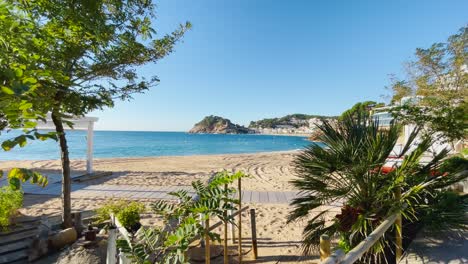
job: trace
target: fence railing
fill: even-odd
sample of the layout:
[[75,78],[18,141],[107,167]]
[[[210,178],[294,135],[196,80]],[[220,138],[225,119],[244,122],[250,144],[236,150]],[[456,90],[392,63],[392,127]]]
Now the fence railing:
[[130,264],[131,262],[124,253],[117,249],[116,244],[117,239],[119,236],[125,239],[130,245],[131,239],[131,235],[127,230],[113,214],[110,215],[111,221],[109,230],[108,235],[108,242],[107,253],[106,264],[116,264],[118,259],[118,263],[123,264]]
[[[355,247],[352,250],[345,254],[343,250],[339,249],[335,251],[322,262],[322,264],[352,264],[363,256],[384,234],[395,222],[399,216],[399,214],[394,214],[384,220],[377,228]],[[330,239],[328,238],[323,240],[325,241]],[[321,245],[325,244],[321,241]],[[329,241],[328,242],[328,247],[330,246]],[[321,251],[321,255],[323,255],[322,250]]]

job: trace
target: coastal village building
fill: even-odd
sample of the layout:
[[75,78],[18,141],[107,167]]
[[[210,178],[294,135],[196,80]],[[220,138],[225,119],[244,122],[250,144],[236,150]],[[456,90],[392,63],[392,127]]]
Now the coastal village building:
[[[411,97],[406,97],[402,98],[400,102],[396,105],[377,108],[373,109],[373,113],[372,116],[379,121],[379,125],[384,129],[389,126],[391,122],[394,119],[392,115],[389,110],[393,107],[399,106],[407,104],[416,104],[424,97],[420,96],[413,96]],[[436,134],[433,138],[437,138],[431,147],[431,153],[427,153],[427,157],[429,158],[429,156],[438,153],[444,149],[448,149],[452,153],[458,153],[465,145],[465,140],[463,139],[459,140],[455,142],[449,142],[443,138],[440,134]],[[413,123],[404,125],[402,133],[395,147],[394,152],[399,153],[408,140],[412,132],[416,127]],[[468,179],[462,183],[464,192],[468,192]],[[416,142],[420,141],[420,137],[416,138]],[[423,158],[422,162],[426,161]]]

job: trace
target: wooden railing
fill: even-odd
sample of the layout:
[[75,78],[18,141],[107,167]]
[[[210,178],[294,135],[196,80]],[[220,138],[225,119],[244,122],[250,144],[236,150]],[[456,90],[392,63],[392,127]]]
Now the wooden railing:
[[[350,251],[346,254],[340,249],[335,251],[322,262],[322,264],[351,264],[359,259],[380,239],[384,234],[395,222],[399,216],[399,214],[393,214],[382,222],[377,228],[355,247]],[[328,239],[322,239],[325,241]],[[328,246],[330,245],[328,241]],[[322,255],[322,249],[321,252]]]

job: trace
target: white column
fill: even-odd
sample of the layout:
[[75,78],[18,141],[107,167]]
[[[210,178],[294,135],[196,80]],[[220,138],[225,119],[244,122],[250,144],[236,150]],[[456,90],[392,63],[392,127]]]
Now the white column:
[[87,138],[87,161],[86,165],[87,173],[89,174],[93,172],[93,139],[94,127],[94,123],[93,121],[89,121],[88,123]]

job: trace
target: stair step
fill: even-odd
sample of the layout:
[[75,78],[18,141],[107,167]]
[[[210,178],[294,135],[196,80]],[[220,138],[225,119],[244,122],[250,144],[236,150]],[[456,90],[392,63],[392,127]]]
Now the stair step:
[[25,250],[22,250],[0,255],[0,264],[20,263],[27,263],[28,257],[28,252],[25,248]]
[[17,226],[13,228],[9,227],[11,228],[7,231],[0,232],[0,244],[4,237],[6,237],[21,233],[26,232],[37,229],[39,225],[39,223],[35,223],[37,224],[30,224],[21,226]]
[[37,227],[33,229],[24,232],[18,233],[16,233],[10,236],[6,236],[0,237],[0,246],[3,247],[8,244],[16,242],[29,238],[31,238],[35,237],[38,233]]
[[0,255],[4,255],[4,254],[20,250],[29,248],[32,242],[32,239],[24,239],[22,240],[4,245],[0,247]]

